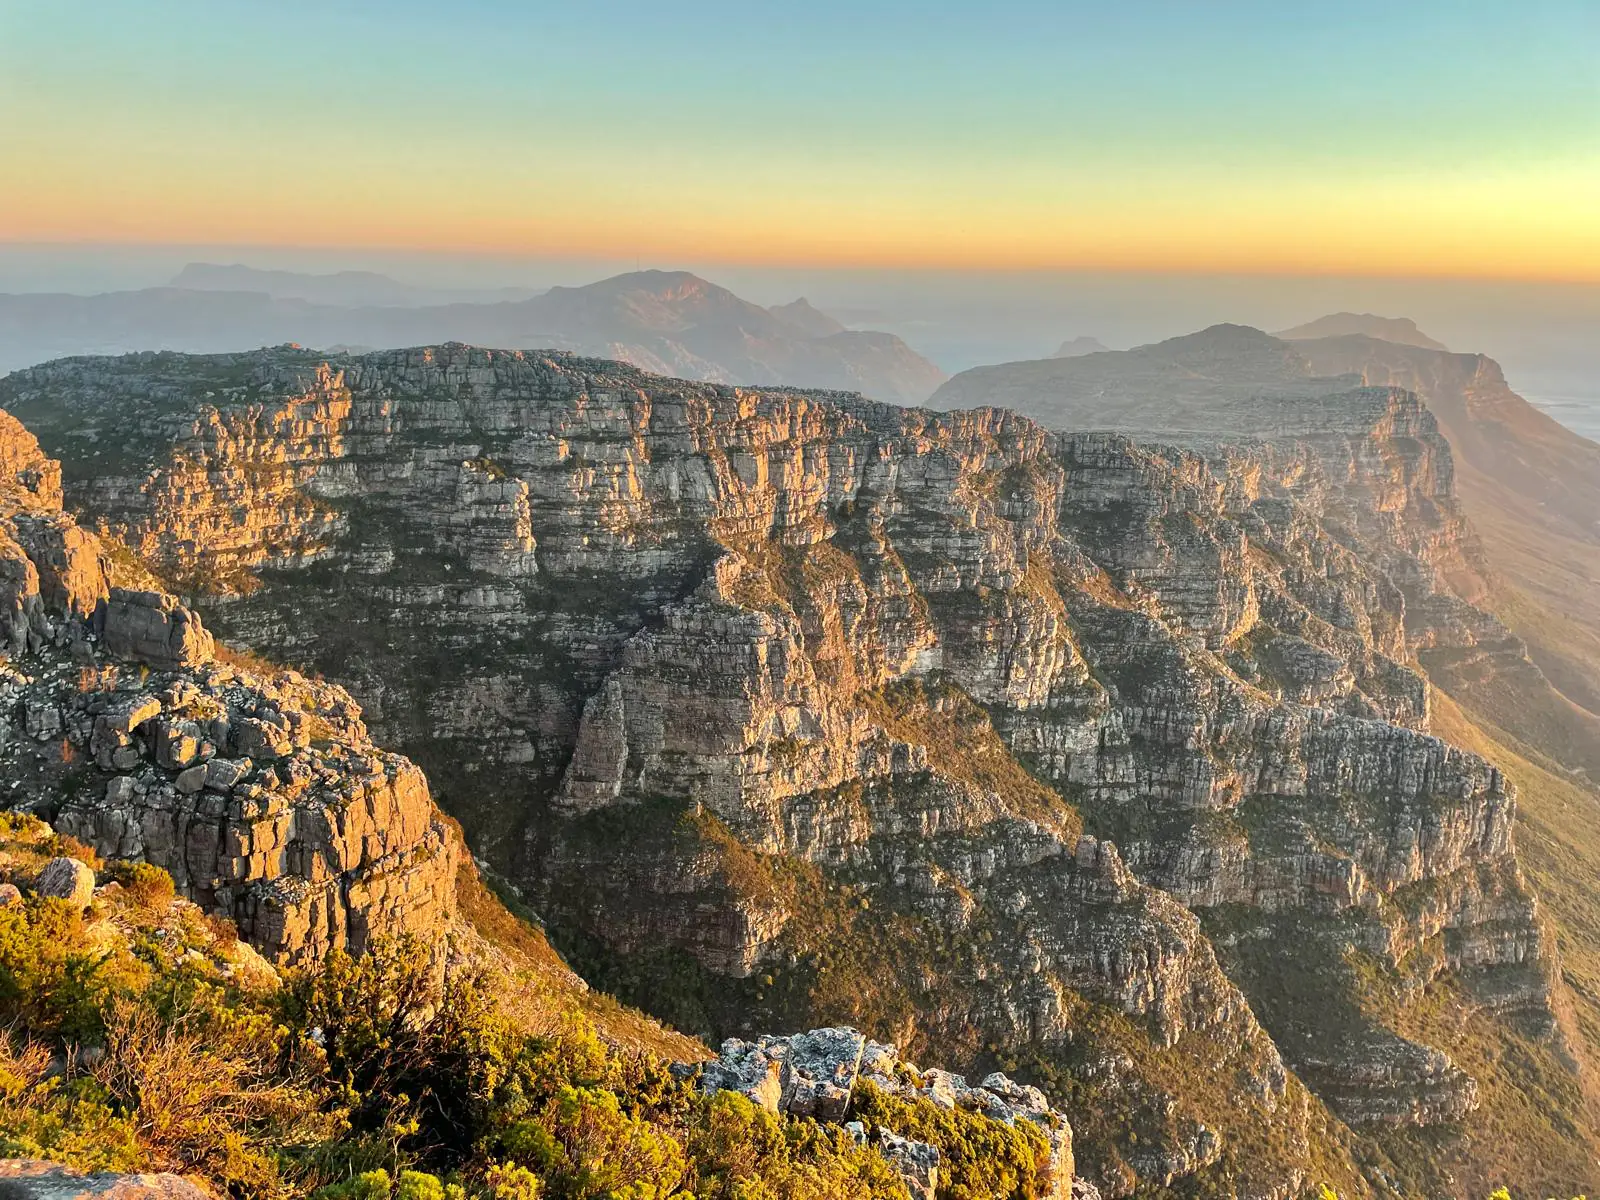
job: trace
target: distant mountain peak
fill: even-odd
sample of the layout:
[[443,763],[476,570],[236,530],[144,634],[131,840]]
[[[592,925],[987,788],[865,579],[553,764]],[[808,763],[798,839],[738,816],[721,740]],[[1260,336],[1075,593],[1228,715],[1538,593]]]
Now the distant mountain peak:
[[1063,341],[1051,357],[1056,358],[1078,357],[1090,354],[1108,352],[1110,348],[1093,336],[1078,336]]
[[1177,362],[1210,361],[1220,356],[1231,361],[1241,354],[1276,361],[1284,357],[1295,358],[1294,352],[1281,339],[1254,327],[1235,323],[1220,323],[1192,333],[1134,348],[1130,353],[1144,358]]
[[680,270],[645,269],[632,272],[627,272],[578,287],[551,289],[555,291],[583,291],[595,294],[616,294],[643,293],[665,300],[677,300],[711,295],[732,297],[733,293],[688,271]]
[[[850,330],[802,299],[770,310],[685,270],[640,270],[581,286],[482,300],[388,282],[381,288],[359,273],[320,276],[198,264],[180,279],[186,286],[89,297],[0,296],[0,370],[57,356],[159,347],[232,352],[244,347],[293,341],[312,346],[409,346],[454,341],[527,350],[559,349],[624,361],[662,375],[727,384],[806,387],[859,392],[879,400],[921,404],[945,378],[943,372],[892,334]],[[194,286],[198,280],[220,277],[229,282],[213,287]]]
[[1434,350],[1446,351],[1448,347],[1422,333],[1413,320],[1406,318],[1393,318],[1367,313],[1339,312],[1322,317],[1302,325],[1278,332],[1275,336],[1287,340],[1305,340],[1349,336],[1363,336],[1399,344]]
[[825,337],[846,331],[847,327],[833,317],[814,307],[806,298],[802,297],[787,304],[772,306],[769,310],[775,317],[813,337]]

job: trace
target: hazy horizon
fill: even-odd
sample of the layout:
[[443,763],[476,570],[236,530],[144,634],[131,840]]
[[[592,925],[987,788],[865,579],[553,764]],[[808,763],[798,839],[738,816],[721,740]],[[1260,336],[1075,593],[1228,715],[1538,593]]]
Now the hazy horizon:
[[1229,321],[1275,331],[1339,310],[1407,317],[1455,351],[1485,353],[1501,362],[1513,387],[1586,437],[1600,436],[1600,285],[1362,277],[1133,272],[890,270],[765,266],[712,261],[594,259],[231,245],[67,245],[0,243],[0,293],[61,292],[86,294],[164,286],[190,261],[322,274],[351,270],[372,271],[427,289],[543,288],[580,285],[640,268],[688,270],[764,306],[804,297],[853,327],[891,331],[950,374],[981,364],[1047,356],[1070,337],[1088,335],[1118,350]]

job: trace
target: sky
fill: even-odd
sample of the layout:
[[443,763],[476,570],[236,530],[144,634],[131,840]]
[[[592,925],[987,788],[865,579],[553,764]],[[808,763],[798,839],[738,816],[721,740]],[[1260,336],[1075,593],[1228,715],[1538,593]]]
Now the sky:
[[360,248],[800,267],[1134,270],[1600,281],[1600,0],[1342,2],[989,0],[985,3],[717,0],[455,0],[450,5],[388,0],[0,0],[0,241],[15,243],[216,244]]

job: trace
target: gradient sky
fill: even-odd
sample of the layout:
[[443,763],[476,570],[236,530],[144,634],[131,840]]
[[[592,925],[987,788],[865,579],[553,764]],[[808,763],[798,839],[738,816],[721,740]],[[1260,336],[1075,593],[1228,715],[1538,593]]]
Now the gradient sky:
[[509,0],[0,0],[0,240],[410,247],[707,262],[1327,272],[1600,280],[1600,0],[1349,0],[1345,3],[989,0],[985,3],[568,0],[560,5]]

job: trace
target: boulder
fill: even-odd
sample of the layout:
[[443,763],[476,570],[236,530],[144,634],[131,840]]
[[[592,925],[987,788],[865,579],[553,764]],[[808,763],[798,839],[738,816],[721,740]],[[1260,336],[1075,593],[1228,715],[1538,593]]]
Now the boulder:
[[821,1028],[789,1038],[784,1075],[782,1108],[793,1115],[831,1122],[842,1121],[849,1106],[852,1089],[867,1041],[858,1031],[847,1028]]
[[935,1200],[941,1158],[940,1151],[934,1146],[884,1131],[880,1136],[879,1151],[901,1177],[912,1200]]
[[223,793],[229,792],[249,774],[253,765],[250,759],[229,759],[215,758],[205,764],[205,773],[204,786],[208,789]]
[[164,669],[194,667],[212,661],[215,649],[213,637],[204,627],[198,615],[167,593],[113,588],[100,614],[99,625],[104,646],[110,655]]
[[94,871],[86,864],[71,857],[57,857],[48,862],[38,876],[35,889],[40,896],[61,899],[78,908],[87,908],[93,898],[95,883]]
[[175,784],[179,792],[189,796],[199,792],[207,785],[209,770],[208,764],[198,764],[183,770],[176,777]]
[[78,1173],[58,1164],[38,1160],[0,1159],[0,1200],[152,1200],[211,1200],[210,1194],[182,1177],[168,1173],[154,1174]]

